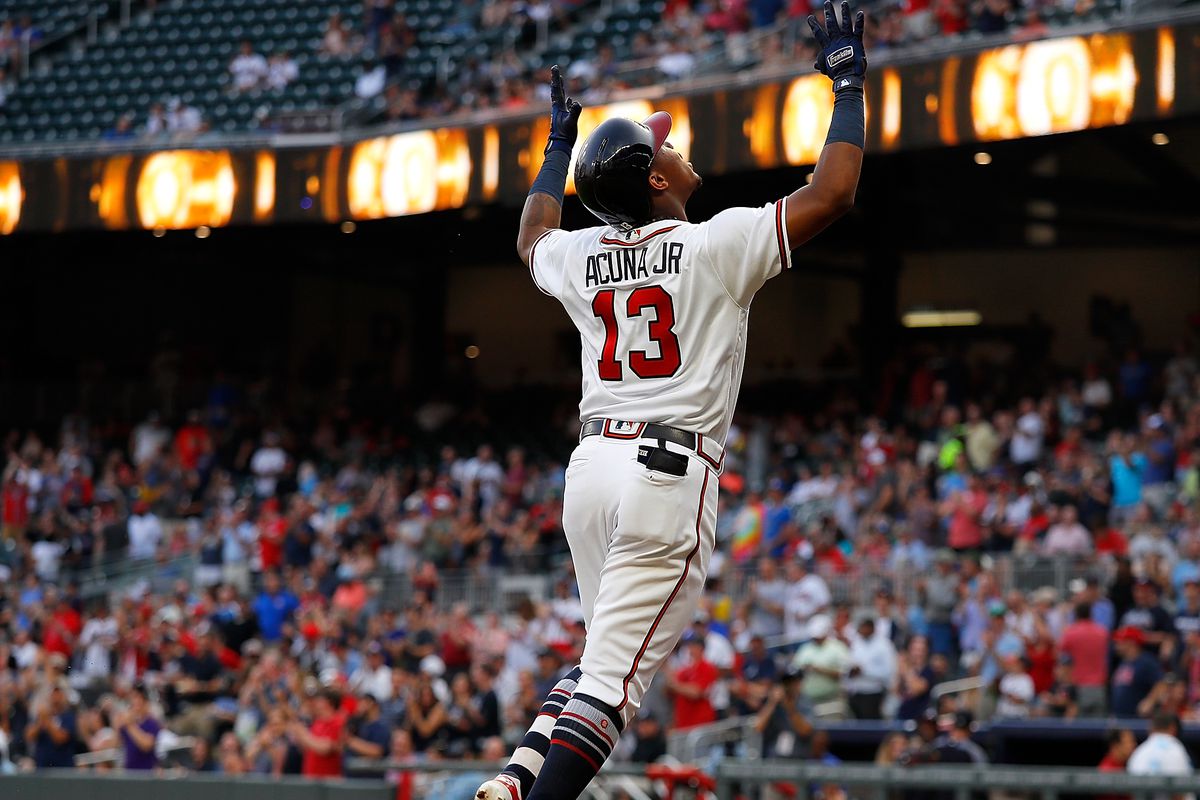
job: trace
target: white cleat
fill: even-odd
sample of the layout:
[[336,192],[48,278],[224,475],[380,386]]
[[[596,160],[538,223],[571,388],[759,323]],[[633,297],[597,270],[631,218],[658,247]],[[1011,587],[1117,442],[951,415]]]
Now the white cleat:
[[520,782],[510,775],[502,773],[494,779],[487,781],[480,786],[475,795],[476,800],[521,800]]

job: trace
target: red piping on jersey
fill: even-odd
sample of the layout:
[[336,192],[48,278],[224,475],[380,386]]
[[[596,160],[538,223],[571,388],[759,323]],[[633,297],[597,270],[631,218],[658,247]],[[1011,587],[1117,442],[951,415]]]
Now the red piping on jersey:
[[783,210],[784,200],[782,199],[776,201],[776,218],[777,240],[781,262],[782,269],[790,269],[790,264],[789,253],[787,248],[783,216]]
[[606,237],[601,237],[600,241],[602,244],[631,247],[640,245],[653,238],[669,231],[676,229],[679,225],[675,225],[666,227],[650,233],[638,240],[634,241],[623,241]]
[[536,287],[544,294],[550,296],[554,296],[539,284],[534,271],[534,257],[537,245],[548,235],[553,232],[553,229],[546,231],[536,239],[530,250],[529,261],[528,266],[531,278]]
[[623,681],[623,701],[614,709],[619,712],[627,705],[629,699],[628,692],[628,686],[637,670],[641,658],[644,654],[658,626],[676,597],[689,575],[691,563],[699,550],[701,542],[700,530],[708,481],[711,472],[706,469],[699,501],[695,528],[696,534],[696,541],[694,546],[687,556],[683,573],[658,613],[633,661],[633,665]]
[[720,461],[716,461],[709,456],[704,450],[704,438],[701,434],[697,433],[697,441],[696,454],[714,469],[721,472],[725,453],[724,448],[722,448]]
[[600,766],[595,760],[580,749],[572,744],[561,739],[552,739],[550,745],[560,745],[570,750],[588,762],[590,766],[598,772],[600,770]]

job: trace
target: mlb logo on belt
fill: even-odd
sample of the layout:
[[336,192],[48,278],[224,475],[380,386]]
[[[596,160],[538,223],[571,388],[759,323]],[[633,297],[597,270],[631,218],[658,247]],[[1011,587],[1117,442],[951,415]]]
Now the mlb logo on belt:
[[639,427],[637,423],[625,421],[617,421],[615,420],[611,422],[610,432],[616,434],[626,434],[631,433]]

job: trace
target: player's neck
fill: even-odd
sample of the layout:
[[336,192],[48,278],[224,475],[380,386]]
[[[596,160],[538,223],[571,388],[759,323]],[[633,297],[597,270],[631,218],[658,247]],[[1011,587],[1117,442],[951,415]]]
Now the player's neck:
[[656,204],[652,210],[651,223],[667,220],[672,220],[687,221],[687,217],[686,212],[682,204],[664,197],[663,202]]

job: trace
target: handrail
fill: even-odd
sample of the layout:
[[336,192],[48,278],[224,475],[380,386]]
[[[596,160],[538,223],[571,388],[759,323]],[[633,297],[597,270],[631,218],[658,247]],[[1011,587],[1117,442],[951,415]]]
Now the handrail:
[[988,685],[988,681],[977,676],[947,681],[937,684],[930,691],[931,699],[936,700],[947,695],[955,694],[982,688]]

